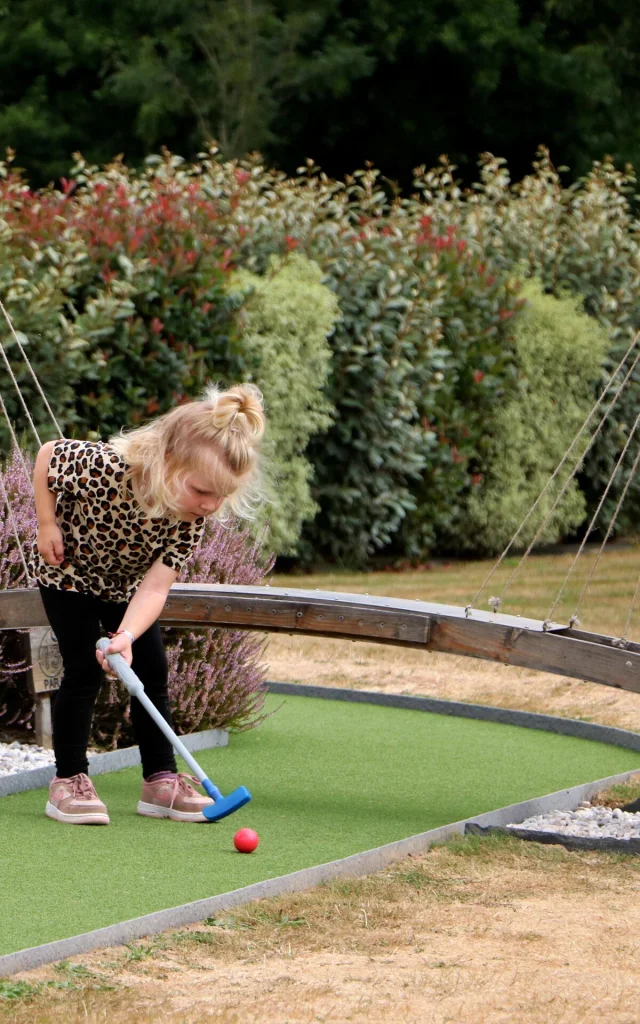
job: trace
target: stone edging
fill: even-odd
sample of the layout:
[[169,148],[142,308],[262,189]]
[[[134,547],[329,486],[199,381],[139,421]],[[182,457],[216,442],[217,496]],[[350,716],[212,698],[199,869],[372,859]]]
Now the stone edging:
[[[0,777],[0,797],[47,786],[55,774],[55,765],[48,765]],[[134,766],[141,762],[138,745],[127,748],[89,756],[89,775],[93,776]],[[189,751],[193,753],[200,750],[228,746],[229,734],[227,730],[213,729],[179,737]]]
[[[424,853],[433,845],[465,833],[467,825],[472,823],[485,828],[521,822],[527,818],[553,810],[571,810],[603,789],[626,780],[640,770],[639,768],[481,814],[333,862],[301,870],[223,894],[143,916],[86,933],[0,956],[0,978],[98,948],[122,944],[172,928],[182,927],[205,919],[225,909],[252,901],[301,891],[343,877],[356,877],[376,872],[405,857]],[[270,692],[342,700],[441,713],[500,722],[591,739],[640,751],[640,735],[622,730],[543,715],[431,699],[291,684],[268,683]],[[24,774],[35,775],[38,770]]]

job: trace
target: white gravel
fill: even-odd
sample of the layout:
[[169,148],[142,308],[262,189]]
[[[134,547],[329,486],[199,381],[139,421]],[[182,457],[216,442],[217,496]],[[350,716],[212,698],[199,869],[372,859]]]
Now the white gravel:
[[49,765],[54,763],[54,752],[33,744],[24,744],[17,741],[10,743],[0,742],[0,776],[8,775]]
[[640,838],[640,813],[625,812],[620,809],[601,806],[594,806],[584,801],[575,811],[556,811],[526,819],[521,823],[509,825],[505,827],[591,838],[613,838],[623,840]]

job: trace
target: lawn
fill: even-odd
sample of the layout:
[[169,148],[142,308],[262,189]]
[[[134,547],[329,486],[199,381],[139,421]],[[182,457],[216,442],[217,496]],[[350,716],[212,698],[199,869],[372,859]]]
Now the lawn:
[[[97,778],[98,791],[109,807],[112,823],[107,828],[63,826],[44,817],[45,791],[34,791],[0,799],[0,829],[2,857],[0,955],[217,894],[379,846],[448,823],[538,795],[639,767],[639,754],[597,743],[514,727],[410,711],[303,698],[270,698],[269,707],[279,709],[257,730],[233,736],[229,748],[200,753],[199,761],[224,792],[242,783],[253,792],[253,803],[218,824],[189,825],[146,819],[135,814],[140,778],[137,767]],[[254,827],[262,838],[257,852],[249,856],[236,853],[231,842],[236,828]]]

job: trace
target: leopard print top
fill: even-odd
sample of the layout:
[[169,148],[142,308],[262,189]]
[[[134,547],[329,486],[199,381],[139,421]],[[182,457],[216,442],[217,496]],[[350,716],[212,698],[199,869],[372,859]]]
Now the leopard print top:
[[158,559],[177,572],[186,564],[202,536],[205,521],[204,516],[190,522],[148,517],[136,500],[129,486],[123,483],[126,464],[107,442],[94,442],[62,439],[53,448],[48,470],[48,487],[56,496],[56,520],[62,532],[64,544],[64,560],[56,566],[45,563],[34,542],[30,557],[32,573],[44,586],[90,594],[115,602],[129,601],[153,562]]

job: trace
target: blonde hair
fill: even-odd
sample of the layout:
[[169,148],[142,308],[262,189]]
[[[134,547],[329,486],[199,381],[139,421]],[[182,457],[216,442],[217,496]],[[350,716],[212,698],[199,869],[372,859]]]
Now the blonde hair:
[[244,519],[255,519],[254,508],[263,501],[261,462],[258,451],[266,427],[262,394],[256,385],[245,383],[223,390],[216,384],[208,384],[200,398],[178,406],[141,427],[123,430],[109,438],[109,443],[127,464],[122,486],[124,495],[127,483],[135,484],[137,500],[150,517],[180,518],[180,494],[184,489],[187,476],[194,471],[203,473],[216,494],[228,498],[214,515],[223,522],[230,518],[223,513],[227,503],[235,515]]

